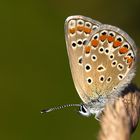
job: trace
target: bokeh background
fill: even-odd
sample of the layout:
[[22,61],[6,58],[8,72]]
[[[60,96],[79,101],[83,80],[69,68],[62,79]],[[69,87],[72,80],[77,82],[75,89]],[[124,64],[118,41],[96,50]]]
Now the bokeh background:
[[[0,3],[0,140],[39,140],[43,139],[50,140],[78,140],[76,139],[85,140],[91,140],[96,139],[99,128],[99,124],[93,117],[85,118],[76,113],[75,108],[66,109],[50,113],[47,115],[41,115],[40,110],[47,107],[69,103],[80,103],[81,101],[74,87],[69,66],[64,36],[64,21],[68,16],[78,14],[88,16],[101,22],[111,24],[119,27],[126,31],[135,41],[138,46],[140,46],[140,0],[119,0],[115,1],[111,0],[82,0],[78,1],[74,0],[14,0],[1,0]],[[140,136],[140,127],[139,125],[132,137],[132,140],[138,140]],[[138,67],[136,76],[134,81],[139,87],[140,73],[140,68]]]

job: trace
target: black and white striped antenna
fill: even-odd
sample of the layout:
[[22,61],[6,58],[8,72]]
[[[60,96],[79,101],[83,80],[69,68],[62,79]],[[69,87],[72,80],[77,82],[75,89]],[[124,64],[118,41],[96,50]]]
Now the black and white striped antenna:
[[54,108],[45,109],[41,110],[41,114],[47,113],[50,112],[57,110],[64,109],[62,108],[77,106],[75,107],[80,107],[82,105],[80,104],[65,104],[65,105],[53,107]]

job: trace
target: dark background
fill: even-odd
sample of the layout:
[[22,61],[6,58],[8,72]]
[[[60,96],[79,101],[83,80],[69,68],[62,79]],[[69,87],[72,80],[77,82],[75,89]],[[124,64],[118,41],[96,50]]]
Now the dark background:
[[[55,0],[20,0],[2,0],[0,3],[0,139],[3,140],[48,140],[78,140],[76,139],[85,140],[91,140],[96,139],[99,128],[99,124],[93,117],[85,118],[77,114],[74,108],[53,112],[46,115],[40,115],[40,109],[47,107],[51,107],[57,105],[69,103],[80,103],[81,101],[74,87],[71,76],[65,44],[64,33],[64,21],[68,16],[78,14],[88,16],[101,22],[117,26],[126,31],[135,41],[138,46],[140,46],[140,0],[116,0],[118,1],[110,0],[82,0],[78,1],[74,0]],[[139,125],[132,137],[132,140],[138,140],[140,136],[140,127]],[[140,80],[139,68],[138,68],[134,82],[140,87],[139,78]]]

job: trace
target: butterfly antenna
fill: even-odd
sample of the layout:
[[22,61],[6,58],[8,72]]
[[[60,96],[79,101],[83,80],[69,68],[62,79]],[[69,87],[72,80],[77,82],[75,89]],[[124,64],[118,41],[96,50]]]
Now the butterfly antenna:
[[80,107],[82,105],[80,104],[66,104],[64,105],[55,107],[47,109],[45,109],[41,110],[41,114],[51,112],[57,110],[63,109],[63,108],[76,106]]

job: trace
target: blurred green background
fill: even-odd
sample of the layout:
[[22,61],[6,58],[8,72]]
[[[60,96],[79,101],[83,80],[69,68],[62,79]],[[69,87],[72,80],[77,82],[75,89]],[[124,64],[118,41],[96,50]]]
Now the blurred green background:
[[[140,35],[140,0],[120,0],[116,1],[110,0],[106,1],[102,0],[82,0],[78,1],[74,0],[55,0],[26,0],[22,1],[16,0],[1,0],[0,5],[0,80],[0,138],[2,140],[37,140],[41,139],[52,140],[58,139],[65,140],[91,140],[96,139],[99,128],[99,124],[93,117],[85,118],[77,114],[74,108],[53,112],[46,115],[41,115],[40,110],[47,107],[69,103],[80,103],[81,101],[74,87],[69,67],[64,36],[64,21],[68,16],[78,14],[88,16],[101,22],[111,24],[119,27],[126,31],[135,41],[139,47],[140,41],[139,37]],[[132,140],[138,140],[140,136],[140,127],[139,125],[132,137]],[[140,68],[138,68],[136,77],[135,77],[134,82],[139,86],[140,86],[139,82],[140,76],[139,72]]]

